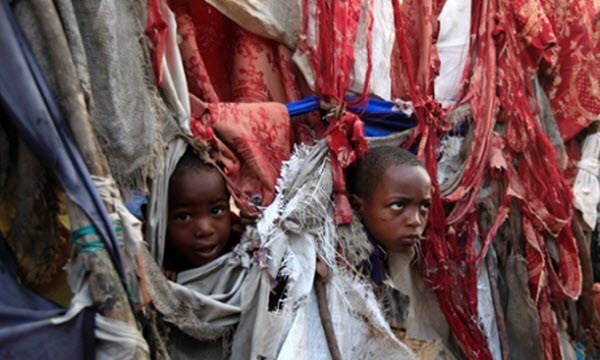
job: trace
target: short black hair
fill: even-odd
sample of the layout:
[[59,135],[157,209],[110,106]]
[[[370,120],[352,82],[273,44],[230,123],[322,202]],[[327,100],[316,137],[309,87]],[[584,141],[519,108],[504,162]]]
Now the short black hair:
[[217,171],[216,167],[206,162],[194,151],[192,147],[188,146],[185,152],[179,160],[171,176],[171,179],[175,178],[179,176],[184,172],[188,170],[196,170],[200,169],[207,170]]
[[400,147],[390,146],[381,146],[372,148],[366,153],[365,157],[356,164],[348,173],[348,180],[350,192],[361,198],[369,199],[376,187],[378,186],[383,174],[388,167],[402,165],[417,166],[425,169],[423,163],[412,153]]

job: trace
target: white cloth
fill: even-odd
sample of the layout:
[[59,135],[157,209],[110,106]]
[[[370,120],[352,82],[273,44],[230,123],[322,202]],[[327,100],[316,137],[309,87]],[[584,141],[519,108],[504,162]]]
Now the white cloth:
[[582,212],[584,221],[591,229],[595,229],[597,218],[597,208],[600,201],[600,193],[598,177],[600,166],[600,133],[595,133],[587,136],[583,144],[581,161],[578,164],[579,170],[577,174],[573,188],[574,196],[574,204],[576,208]]
[[[274,202],[267,209],[257,227],[257,231],[270,255],[269,272],[273,275],[281,273],[288,277],[287,296],[278,315],[287,332],[280,334],[281,342],[277,348],[262,348],[250,354],[252,359],[259,355],[271,358],[276,354],[278,359],[300,358],[305,359],[329,359],[329,353],[322,329],[313,288],[317,255],[328,264],[331,276],[326,286],[329,308],[337,342],[344,358],[379,359],[412,359],[415,355],[393,335],[376,300],[369,280],[354,275],[349,269],[368,257],[371,247],[356,218],[352,226],[336,227],[333,220],[333,205],[330,200],[333,187],[332,175],[325,140],[311,148],[299,147],[289,161],[284,165],[278,187],[278,194]],[[345,249],[350,266],[336,262],[336,248],[339,243]],[[266,339],[259,339],[258,344],[266,345]],[[274,354],[267,351],[278,350]]]
[[454,100],[460,85],[469,50],[471,17],[471,0],[447,0],[439,16],[440,26],[440,30],[436,46],[441,63],[440,72],[434,83],[435,89],[435,97],[446,107]]

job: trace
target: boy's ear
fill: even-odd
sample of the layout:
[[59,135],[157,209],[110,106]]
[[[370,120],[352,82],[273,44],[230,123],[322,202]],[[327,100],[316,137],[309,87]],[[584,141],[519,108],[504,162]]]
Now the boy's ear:
[[350,194],[349,196],[349,200],[352,207],[357,213],[358,215],[362,217],[363,207],[363,202],[362,198],[361,198],[355,194]]

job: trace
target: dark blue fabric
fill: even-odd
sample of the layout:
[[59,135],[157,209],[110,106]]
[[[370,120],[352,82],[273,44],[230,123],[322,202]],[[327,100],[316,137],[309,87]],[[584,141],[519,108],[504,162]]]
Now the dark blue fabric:
[[[394,132],[400,132],[415,126],[415,122],[413,118],[409,116],[401,110],[394,109],[395,104],[391,102],[379,99],[370,99],[365,103],[361,103],[357,102],[356,98],[349,97],[345,99],[348,103],[348,111],[357,114],[364,123],[365,135],[369,137],[379,137],[386,136]],[[290,117],[294,117],[320,109],[319,108],[319,98],[316,96],[310,96],[298,101],[286,104]]]
[[129,212],[133,215],[140,220],[145,220],[145,215],[143,211],[143,207],[148,204],[148,199],[145,195],[135,192],[131,198],[125,205]]
[[15,19],[7,0],[0,0],[0,106],[17,129],[20,136],[40,161],[54,175],[65,191],[69,198],[83,210],[100,235],[120,277],[124,279],[122,262],[117,247],[117,238],[103,203],[97,193],[88,171],[74,141],[71,133],[54,99]]
[[365,229],[368,238],[370,242],[373,246],[373,250],[368,261],[364,260],[361,264],[361,268],[370,275],[370,277],[374,284],[378,285],[382,285],[385,278],[384,264],[385,260],[384,256],[385,256],[380,246],[367,230]]
[[58,305],[32,292],[19,284],[16,277],[16,262],[13,255],[0,233],[0,283],[2,287],[0,294],[0,359],[95,359],[95,353],[95,313],[90,309],[84,309],[77,315],[68,321],[58,325],[51,324],[48,319],[65,314],[66,310]]

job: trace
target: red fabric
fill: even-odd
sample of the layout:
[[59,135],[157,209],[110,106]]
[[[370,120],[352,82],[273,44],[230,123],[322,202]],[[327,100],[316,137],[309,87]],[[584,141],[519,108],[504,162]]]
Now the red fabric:
[[270,204],[274,197],[275,186],[282,162],[291,156],[291,129],[289,115],[284,105],[275,103],[225,103],[203,104],[197,100],[193,100],[191,131],[194,136],[204,139],[214,130],[214,143],[216,144],[212,158],[223,166],[227,177],[233,184],[232,193],[237,194],[241,199],[263,206]]
[[[572,213],[572,194],[565,177],[557,168],[554,150],[539,125],[531,108],[533,100],[532,79],[540,67],[554,59],[555,49],[550,19],[545,16],[538,0],[518,1],[510,4],[497,0],[479,0],[473,2],[472,31],[472,49],[477,49],[476,57],[468,60],[460,101],[470,103],[473,116],[474,137],[461,184],[443,200],[455,206],[445,220],[437,185],[433,184],[431,216],[426,240],[423,244],[423,276],[433,287],[451,329],[466,357],[474,359],[490,358],[487,342],[477,321],[476,265],[485,255],[500,226],[510,215],[510,204],[516,203],[522,216],[526,240],[530,288],[540,314],[545,358],[559,356],[556,323],[548,301],[577,297],[581,289],[581,274],[576,246],[569,224]],[[443,113],[432,99],[432,82],[437,69],[437,57],[432,47],[437,31],[436,18],[443,2],[418,2],[406,1],[401,5],[395,1],[397,41],[395,51],[401,61],[394,66],[393,95],[406,97],[414,102],[418,123],[414,139],[420,135],[419,154],[424,160],[431,174],[437,174],[437,135],[447,132],[447,125],[441,120]],[[474,250],[477,231],[476,199],[484,180],[491,176],[504,186],[500,207],[490,231],[483,236],[483,249],[477,255]],[[551,264],[544,238],[554,237],[559,250],[559,263]],[[506,137],[493,133],[497,121],[506,122]]]
[[[474,119],[475,133],[464,176],[458,189],[445,200],[456,204],[448,219],[448,224],[461,224],[469,221],[469,213],[474,210],[475,198],[488,171],[504,186],[501,204],[491,229],[485,236],[481,253],[466,262],[475,264],[485,255],[499,227],[510,214],[510,203],[516,203],[522,216],[524,236],[527,242],[526,250],[531,294],[538,307],[545,358],[559,357],[557,328],[549,301],[577,297],[581,290],[581,273],[575,240],[570,229],[570,220],[572,213],[572,194],[565,177],[557,168],[555,152],[539,125],[531,108],[534,97],[531,85],[532,79],[541,64],[552,59],[555,50],[553,36],[548,31],[550,23],[543,13],[537,0],[517,1],[512,5],[496,0],[482,0],[474,3],[473,30],[477,54],[463,100],[470,102]],[[554,237],[559,250],[559,260],[556,270],[550,261],[544,237]],[[504,122],[506,127],[505,137],[493,132],[497,120]],[[476,292],[475,285],[468,283],[467,297]],[[467,241],[467,247],[473,246]]]
[[545,76],[541,79],[550,100],[559,129],[564,140],[570,139],[588,126],[600,113],[600,54],[599,50],[600,26],[599,16],[594,7],[594,2],[587,0],[559,0],[555,1],[544,1],[536,11],[528,11],[529,19],[533,22],[539,13],[545,13],[552,27],[552,32],[556,39],[556,49],[552,54],[551,58],[545,66]]
[[[180,48],[189,89],[192,108],[192,132],[197,139],[212,144],[214,160],[221,163],[225,169],[232,194],[244,209],[250,213],[250,202],[265,206],[272,202],[275,184],[282,162],[289,157],[294,139],[289,115],[282,103],[298,100],[307,94],[297,70],[291,60],[291,51],[271,40],[265,39],[245,31],[203,0],[171,0],[169,3],[176,16],[181,41]],[[324,129],[317,114],[294,119],[294,129],[298,131],[301,142],[311,142],[316,136],[322,136]]]
[[165,50],[168,25],[164,19],[162,11],[165,5],[164,0],[148,0],[147,7],[147,25],[145,32],[151,42],[153,48],[152,59],[153,69],[158,86],[162,87],[163,80],[162,67],[162,60]]
[[203,0],[192,1],[186,0],[171,0],[169,4],[176,15],[178,26],[178,31],[182,39],[180,46],[189,87],[191,92],[203,100],[212,102],[223,101],[233,101],[231,85],[232,52],[234,44],[231,40],[238,26],[213,7]]
[[[350,78],[354,63],[354,44],[357,37],[358,27],[363,6],[363,0],[336,1],[332,0],[302,0],[303,24],[303,33],[298,44],[298,50],[308,55],[314,74],[316,91],[328,101],[343,108],[344,97],[349,84]],[[346,196],[346,190],[343,170],[364,153],[362,147],[367,145],[362,133],[362,124],[357,117],[342,111],[335,111],[336,116],[329,116],[330,126],[328,132],[335,197],[335,218],[336,224],[346,224],[352,220],[350,204]],[[373,1],[369,1],[367,32],[367,42],[368,64],[362,97],[369,87],[371,52],[370,48],[372,24],[373,19],[372,10]],[[310,40],[310,25],[315,24],[316,35],[312,44]],[[347,146],[356,146],[342,149],[335,145],[343,143]],[[316,11],[313,15],[309,10],[312,4],[316,7]]]
[[[358,159],[362,158],[368,150],[368,145],[363,133],[363,124],[357,116],[351,113],[347,113],[327,129],[326,138],[328,143],[334,179],[343,179],[344,175],[342,169],[346,168],[352,164]],[[333,187],[335,206],[337,210],[335,214],[335,224],[342,224],[350,223],[352,220],[352,213],[350,205],[346,195],[346,187],[344,181],[334,181]]]
[[[445,2],[441,1],[394,1],[394,7],[396,31],[395,58],[401,60],[394,64],[392,72],[393,96],[400,96],[413,101],[418,124],[412,140],[420,136],[419,155],[424,160],[432,179],[432,200],[426,240],[422,244],[423,256],[421,262],[423,278],[435,289],[440,307],[465,357],[469,359],[492,359],[486,338],[479,326],[477,308],[476,267],[468,262],[474,257],[475,226],[476,214],[473,210],[475,197],[481,183],[482,165],[478,160],[487,159],[486,146],[478,148],[479,143],[474,143],[472,149],[478,149],[476,156],[468,165],[463,182],[452,199],[447,201],[459,202],[447,222],[437,181],[437,153],[439,146],[439,134],[449,131],[449,124],[444,122],[441,107],[433,98],[433,81],[439,69],[439,62],[434,45],[437,34],[437,18]],[[489,137],[492,129],[489,125],[478,124],[475,130],[479,140],[485,134]],[[494,91],[480,94],[482,101],[487,101]],[[493,72],[489,79],[481,72],[475,74],[480,78],[493,81]],[[486,22],[482,30],[484,34],[487,29]],[[481,41],[480,45],[485,49],[486,43]],[[479,61],[487,62],[483,56]]]

